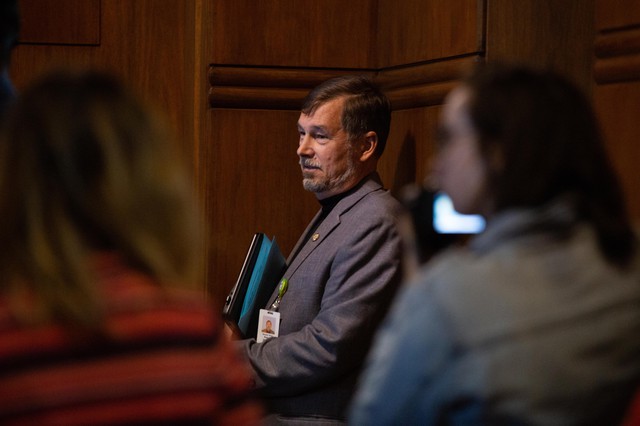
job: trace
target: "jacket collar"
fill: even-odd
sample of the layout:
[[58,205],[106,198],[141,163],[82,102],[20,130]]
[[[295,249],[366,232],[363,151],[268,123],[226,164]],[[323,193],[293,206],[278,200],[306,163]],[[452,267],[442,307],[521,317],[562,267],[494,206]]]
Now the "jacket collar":
[[[302,262],[337,228],[340,223],[340,217],[351,209],[356,204],[369,193],[383,189],[382,183],[378,172],[373,172],[362,180],[357,186],[357,189],[339,201],[326,218],[319,225],[313,235],[305,240],[309,230],[316,222],[319,218],[322,212],[318,212],[308,226],[292,251],[290,257],[287,261],[288,267],[285,277],[292,275]],[[296,256],[292,260],[291,256]]]

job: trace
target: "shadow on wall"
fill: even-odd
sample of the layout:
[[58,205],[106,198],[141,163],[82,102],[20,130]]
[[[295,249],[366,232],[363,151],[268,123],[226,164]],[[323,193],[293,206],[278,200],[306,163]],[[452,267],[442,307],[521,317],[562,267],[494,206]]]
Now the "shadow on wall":
[[398,156],[393,183],[391,190],[392,195],[397,199],[401,199],[403,190],[407,185],[414,184],[416,180],[416,140],[414,136],[411,132],[407,132],[402,143],[400,152]]

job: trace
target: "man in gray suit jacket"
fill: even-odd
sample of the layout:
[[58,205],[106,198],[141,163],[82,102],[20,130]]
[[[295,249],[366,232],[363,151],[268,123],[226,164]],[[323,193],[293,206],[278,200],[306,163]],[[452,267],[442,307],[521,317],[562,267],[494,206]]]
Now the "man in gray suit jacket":
[[[377,326],[385,314],[401,278],[401,240],[395,221],[400,204],[383,188],[376,170],[378,160],[384,149],[390,125],[390,105],[388,99],[365,77],[347,76],[330,80],[313,89],[305,100],[298,123],[299,135],[298,154],[302,171],[304,188],[314,193],[323,206],[291,252],[284,277],[288,280],[288,288],[279,301],[280,324],[278,337],[259,343],[254,339],[241,341],[240,345],[254,369],[256,385],[266,399],[270,412],[265,424],[342,424],[359,372]],[[267,306],[271,306],[278,295],[277,289]]]

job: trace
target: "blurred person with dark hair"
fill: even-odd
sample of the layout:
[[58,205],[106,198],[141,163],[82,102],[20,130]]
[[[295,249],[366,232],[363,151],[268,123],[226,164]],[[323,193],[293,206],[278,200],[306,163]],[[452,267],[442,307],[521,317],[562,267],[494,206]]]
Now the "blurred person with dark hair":
[[377,171],[377,163],[384,150],[391,120],[391,106],[385,95],[367,77],[351,75],[327,80],[312,90],[304,101],[297,125],[299,136],[297,151],[301,170],[303,187],[315,195],[321,207],[290,254],[284,276],[288,281],[288,289],[280,298],[276,289],[265,309],[269,309],[276,300],[279,316],[278,336],[259,343],[254,339],[241,340],[239,344],[254,369],[257,387],[265,398],[269,414],[265,424],[310,424],[327,425],[344,423],[348,404],[377,326],[385,315],[400,280],[401,268],[401,240],[396,224],[396,214],[400,205],[383,186]]
[[617,425],[640,378],[640,291],[637,245],[625,208],[621,189],[605,151],[594,114],[586,98],[570,83],[555,74],[516,66],[489,65],[480,67],[447,96],[442,115],[434,177],[459,212],[481,214],[487,219],[487,229],[464,246],[441,253],[403,290],[377,338],[349,418],[354,425],[413,424],[452,424]]
[[0,255],[0,424],[62,424],[66,425],[111,424],[254,424],[261,416],[261,407],[250,397],[250,371],[224,336],[218,317],[201,295],[185,288],[198,284],[201,224],[186,169],[176,156],[177,147],[159,121],[115,79],[96,72],[72,73],[59,72],[47,76],[27,90],[8,112],[5,131],[0,142],[0,240],[3,246]]

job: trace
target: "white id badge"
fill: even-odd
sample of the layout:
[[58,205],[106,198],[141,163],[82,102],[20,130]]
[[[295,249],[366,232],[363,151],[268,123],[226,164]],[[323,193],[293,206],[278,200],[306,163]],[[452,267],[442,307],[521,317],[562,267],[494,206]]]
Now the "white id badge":
[[280,313],[276,311],[270,311],[265,309],[261,309],[259,315],[258,328],[257,332],[256,341],[259,343],[274,337],[277,337],[279,332]]

